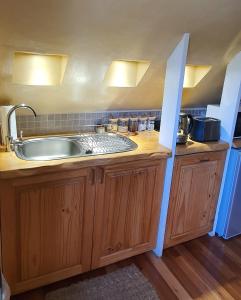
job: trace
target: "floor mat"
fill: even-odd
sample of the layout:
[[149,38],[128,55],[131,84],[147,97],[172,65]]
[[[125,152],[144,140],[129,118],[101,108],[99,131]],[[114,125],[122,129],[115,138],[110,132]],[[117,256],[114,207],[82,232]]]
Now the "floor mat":
[[140,300],[158,300],[159,298],[155,290],[150,283],[135,265],[130,265],[108,274],[85,280],[67,287],[52,291],[47,294],[45,300],[105,300]]

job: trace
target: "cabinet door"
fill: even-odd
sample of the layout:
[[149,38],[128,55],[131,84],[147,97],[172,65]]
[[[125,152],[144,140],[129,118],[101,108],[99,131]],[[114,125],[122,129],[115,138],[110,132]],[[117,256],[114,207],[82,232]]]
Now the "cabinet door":
[[176,157],[175,162],[170,199],[168,214],[165,242],[165,247],[169,247],[205,234],[209,232],[212,229],[221,182],[226,151],[216,152],[196,154]]
[[2,246],[2,265],[3,271],[10,285],[12,292],[16,293],[43,285],[90,270],[92,244],[94,200],[94,186],[91,179],[92,175],[90,169],[81,169],[76,171],[62,172],[58,174],[51,174],[29,177],[2,183],[1,202],[1,224]]
[[165,170],[165,159],[157,162],[141,162],[117,165],[103,169],[99,169],[100,174],[97,178],[97,189],[95,207],[95,215],[93,245],[93,250],[92,267],[97,268],[120,260],[152,249],[155,247],[158,225],[163,183],[163,174]]

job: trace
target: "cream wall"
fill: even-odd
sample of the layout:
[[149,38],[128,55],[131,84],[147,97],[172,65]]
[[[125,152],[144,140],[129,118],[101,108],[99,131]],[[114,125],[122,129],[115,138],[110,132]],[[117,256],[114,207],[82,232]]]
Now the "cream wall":
[[[162,99],[165,64],[167,58],[180,39],[184,32],[191,32],[191,38],[188,61],[189,64],[201,64],[213,66],[210,72],[196,88],[183,91],[183,106],[200,106],[211,103],[219,103],[226,65],[234,55],[241,50],[241,0],[128,0],[90,0],[86,1],[74,0],[10,0],[1,2],[0,15],[0,104],[24,102],[31,105],[40,113],[55,112],[91,111],[113,109],[152,109],[160,107]],[[58,87],[46,87],[24,86],[12,84],[12,59],[15,50],[64,54],[70,56],[62,85]],[[107,87],[103,81],[106,71],[112,60],[120,59],[152,61],[143,79],[136,88],[121,88]]]

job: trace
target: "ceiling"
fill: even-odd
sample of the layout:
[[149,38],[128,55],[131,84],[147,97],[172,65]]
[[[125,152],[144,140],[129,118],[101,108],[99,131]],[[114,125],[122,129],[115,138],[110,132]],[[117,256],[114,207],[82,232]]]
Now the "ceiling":
[[[160,108],[162,102],[166,60],[185,32],[189,32],[191,36],[188,59],[188,64],[213,65],[212,69],[204,79],[193,89],[185,89],[183,96],[183,106],[189,107],[196,106],[203,106],[210,103],[219,103],[220,99],[226,66],[232,57],[241,50],[241,0],[123,0],[119,1],[115,0],[40,0],[2,0],[0,14],[0,104],[24,102],[33,106],[40,113],[53,112],[92,111],[112,109],[151,109]],[[65,54],[70,56],[62,85],[50,87],[44,86],[25,86],[12,83],[12,62],[13,54],[15,50],[46,53]],[[103,81],[106,72],[112,61],[118,59],[151,61],[151,65],[142,80],[137,87],[127,88],[107,87]]]

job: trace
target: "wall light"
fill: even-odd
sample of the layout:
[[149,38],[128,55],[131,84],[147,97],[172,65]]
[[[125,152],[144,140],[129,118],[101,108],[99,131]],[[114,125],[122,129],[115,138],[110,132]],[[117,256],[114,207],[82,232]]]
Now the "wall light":
[[212,66],[208,65],[186,65],[185,70],[184,84],[183,87],[186,88],[192,88],[198,85],[198,84],[208,73],[211,70]]
[[117,61],[113,61],[108,69],[104,80],[107,85],[111,87],[136,87],[139,83],[143,77],[147,70],[151,62],[147,61],[133,61],[115,60]]
[[41,54],[24,52],[14,52],[13,69],[13,83],[25,85],[36,85],[51,86],[60,85],[63,79],[67,63],[68,57],[64,55]]

